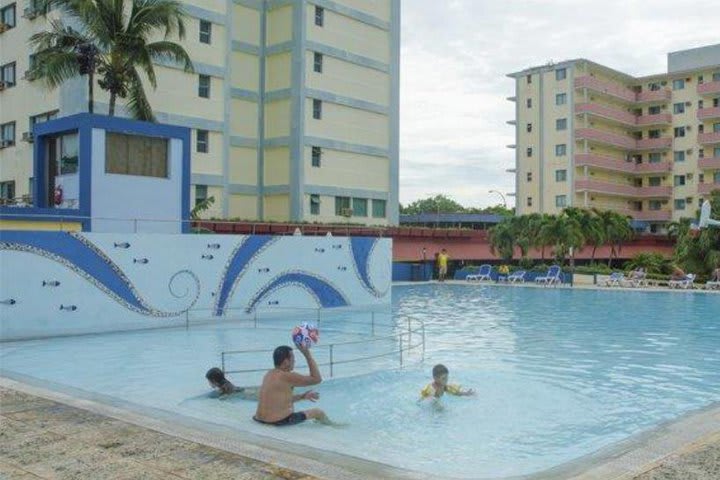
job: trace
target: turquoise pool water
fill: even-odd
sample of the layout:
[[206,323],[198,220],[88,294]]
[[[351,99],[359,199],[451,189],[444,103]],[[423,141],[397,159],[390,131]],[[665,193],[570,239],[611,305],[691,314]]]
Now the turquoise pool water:
[[[298,319],[297,315],[272,322],[272,328],[255,330],[236,323],[102,335],[82,336],[2,344],[1,369],[13,375],[22,375],[102,394],[255,433],[435,475],[465,478],[494,477],[528,474],[554,467],[720,399],[720,296],[688,293],[601,291],[450,285],[394,286],[393,291],[393,317],[402,324],[408,316],[425,320],[427,356],[422,366],[412,357],[401,371],[394,356],[380,357],[368,365],[350,364],[336,374],[348,375],[380,369],[385,371],[329,380],[318,386],[320,405],[333,418],[350,424],[339,430],[309,423],[281,430],[252,423],[253,402],[237,399],[219,400],[206,397],[205,369],[218,364],[222,350],[268,348],[289,341],[288,330]],[[442,409],[416,403],[419,391],[429,380],[433,363],[444,362],[451,370],[451,380],[478,391],[475,397],[442,399]],[[358,323],[369,322],[369,314],[349,312],[322,320],[321,343],[357,338]],[[271,362],[264,354],[249,354],[243,359],[233,359],[237,368],[260,368]],[[236,384],[256,384],[260,374],[238,374],[232,378]],[[388,347],[379,342],[363,347],[370,352]],[[346,356],[364,354],[359,346]]]

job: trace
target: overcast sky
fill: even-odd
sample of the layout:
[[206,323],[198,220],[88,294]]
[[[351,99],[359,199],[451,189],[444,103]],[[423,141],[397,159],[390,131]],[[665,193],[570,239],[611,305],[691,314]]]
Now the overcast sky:
[[[487,193],[492,189],[514,192],[514,175],[504,171],[514,166],[514,151],[504,146],[514,142],[514,128],[504,122],[514,118],[514,105],[505,98],[514,95],[514,82],[504,75],[530,67],[575,58],[585,58],[636,76],[666,72],[666,53],[720,42],[717,20],[720,16],[720,0],[592,0],[402,0],[400,168],[400,201],[404,204],[439,193],[447,195],[467,206],[486,206],[500,203],[500,195]],[[514,198],[507,196],[508,203],[514,206]]]

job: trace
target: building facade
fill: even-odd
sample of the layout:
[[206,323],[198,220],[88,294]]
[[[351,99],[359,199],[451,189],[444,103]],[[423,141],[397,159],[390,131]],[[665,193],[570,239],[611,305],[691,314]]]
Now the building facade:
[[[171,64],[156,64],[158,90],[145,87],[158,122],[187,126],[192,132],[191,205],[211,196],[216,200],[206,215],[214,217],[284,221],[352,222],[379,225],[398,224],[399,77],[400,0],[185,0],[187,37],[181,42],[194,62],[195,72],[189,75]],[[34,11],[30,1],[0,1],[0,179],[3,199],[31,196],[33,125],[50,119],[87,111],[87,83],[83,76],[50,91],[27,74],[32,58],[27,42],[31,35],[48,28],[48,19]],[[95,86],[95,112],[108,112],[108,95]],[[54,10],[47,18],[60,15]]]
[[539,213],[557,213],[568,206],[613,210],[644,222],[651,231],[661,231],[666,223],[684,217],[692,217],[704,197],[720,187],[720,44],[669,53],[667,73],[637,78],[584,59],[579,59],[527,69],[507,75],[515,80],[515,96],[508,98],[516,104],[515,120],[509,121],[516,128],[515,155],[515,168],[507,170],[516,175],[516,206],[518,214]]

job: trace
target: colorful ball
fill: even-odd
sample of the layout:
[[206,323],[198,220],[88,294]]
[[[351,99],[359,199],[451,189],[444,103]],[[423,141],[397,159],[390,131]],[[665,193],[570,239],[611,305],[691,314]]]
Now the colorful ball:
[[293,342],[296,346],[304,346],[308,348],[317,343],[319,339],[319,330],[312,323],[303,322],[301,325],[297,326],[293,329],[291,334]]

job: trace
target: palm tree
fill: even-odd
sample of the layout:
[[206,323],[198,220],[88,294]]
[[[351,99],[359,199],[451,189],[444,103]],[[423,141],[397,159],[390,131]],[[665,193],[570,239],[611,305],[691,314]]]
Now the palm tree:
[[541,237],[549,244],[554,246],[554,251],[557,261],[562,264],[567,254],[571,251],[580,248],[584,242],[584,238],[578,222],[575,218],[569,217],[563,213],[563,214],[555,216],[551,216],[549,220],[541,229]]
[[[128,111],[135,119],[154,121],[154,116],[144,89],[141,73],[145,76],[154,90],[158,87],[153,62],[169,61],[180,65],[186,73],[193,72],[192,61],[183,47],[167,39],[175,35],[181,40],[185,37],[184,12],[181,2],[173,0],[43,0],[41,7],[44,11],[53,6],[59,9],[63,18],[74,24],[79,25],[78,29],[66,25],[62,19],[50,20],[50,30],[34,34],[29,41],[37,58],[31,74],[44,80],[49,88],[55,88],[66,81],[79,75],[88,75],[89,112],[93,112],[93,88],[95,74],[100,77],[98,83],[100,88],[110,93],[109,115],[114,116],[117,98],[126,98]],[[159,41],[150,40],[160,32],[165,38]]]
[[502,258],[509,261],[513,259],[514,250],[516,242],[515,237],[516,232],[511,218],[509,218],[504,220],[500,223],[489,229],[488,236],[489,244],[491,253],[497,254]]
[[608,260],[608,267],[611,267],[613,258],[616,257],[621,248],[623,242],[631,239],[633,235],[633,231],[629,221],[629,217],[624,216],[614,211],[593,209],[593,211],[599,219],[604,236],[605,241],[610,244],[611,248],[610,254]]

